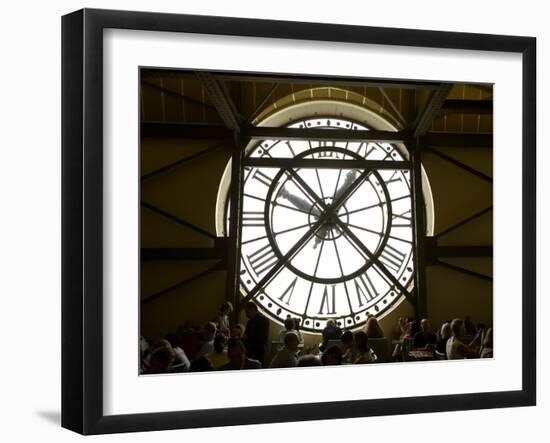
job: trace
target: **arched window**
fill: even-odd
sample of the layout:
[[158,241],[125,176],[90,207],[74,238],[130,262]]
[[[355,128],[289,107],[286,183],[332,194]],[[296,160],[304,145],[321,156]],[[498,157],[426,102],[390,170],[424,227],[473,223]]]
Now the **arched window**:
[[[331,319],[341,326],[352,329],[362,326],[371,314],[381,319],[413,291],[414,259],[411,172],[408,154],[402,145],[356,136],[370,130],[367,119],[358,119],[357,107],[335,102],[311,103],[291,107],[264,120],[263,124],[272,127],[283,120],[298,116],[282,127],[280,133],[248,144],[244,163],[241,218],[240,285],[243,300],[253,300],[274,320],[281,323],[289,316],[301,319],[301,327],[308,332],[320,332]],[[220,205],[225,205],[225,210],[218,213],[223,231],[228,232],[229,221],[228,174],[224,175],[219,196]],[[319,111],[333,108],[339,111],[352,109],[353,119],[343,113],[319,115]],[[291,138],[285,136],[284,128],[303,130],[303,135],[297,138],[294,130]],[[308,135],[308,129],[326,130],[326,137]],[[363,115],[376,119],[379,126],[381,118],[363,110]]]

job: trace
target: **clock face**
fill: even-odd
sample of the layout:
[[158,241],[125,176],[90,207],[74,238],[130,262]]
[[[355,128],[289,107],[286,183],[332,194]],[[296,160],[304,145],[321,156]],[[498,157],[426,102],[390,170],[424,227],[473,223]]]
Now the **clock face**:
[[[365,323],[369,315],[382,316],[390,307],[403,300],[403,293],[412,286],[413,262],[410,171],[402,169],[344,169],[335,167],[312,168],[283,168],[245,167],[241,244],[241,290],[244,296],[250,295],[274,319],[281,322],[288,316],[301,318],[302,329],[312,332],[320,332],[331,318],[342,327],[355,328]],[[386,143],[266,140],[254,148],[249,157],[275,158],[354,160],[404,161],[403,156],[395,146]],[[367,129],[357,124],[343,119],[312,118],[293,123],[290,127]]]

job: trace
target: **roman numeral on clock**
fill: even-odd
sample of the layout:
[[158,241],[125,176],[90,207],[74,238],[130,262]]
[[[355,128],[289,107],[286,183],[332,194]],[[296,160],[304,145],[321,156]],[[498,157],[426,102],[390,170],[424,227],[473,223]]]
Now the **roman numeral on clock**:
[[265,226],[264,219],[264,211],[243,211],[242,222],[243,226],[260,227]]
[[[400,172],[401,171],[394,171],[392,175],[388,180],[384,180],[385,184],[387,185],[394,182],[399,182],[401,181],[401,177],[399,176]],[[397,179],[396,177],[397,175]]]
[[[370,155],[370,154],[380,148],[374,143],[369,143],[361,142],[358,147],[356,151],[356,153],[362,156],[367,159]],[[364,154],[361,153],[362,150],[364,150]]]
[[267,187],[270,187],[271,184],[273,179],[258,169],[254,174],[253,178],[261,183]]
[[399,227],[410,227],[411,225],[411,210],[409,209],[399,214],[397,213],[393,213],[392,216],[392,226]]
[[358,300],[359,306],[362,307],[364,303],[368,303],[374,298],[379,295],[372,281],[366,272],[354,279],[354,282]]
[[[336,314],[335,297],[335,287],[333,284],[330,289],[332,289],[330,295],[329,294],[328,286],[325,287],[323,294],[320,308],[318,314],[321,315],[332,315]],[[325,311],[326,308],[326,313]]]
[[288,287],[282,294],[278,299],[283,302],[287,305],[289,305],[296,285],[297,280],[297,276],[295,278]]
[[277,261],[277,257],[275,253],[271,247],[271,245],[267,244],[254,252],[253,254],[247,255],[248,259],[253,270],[257,275],[261,275],[271,268]]
[[406,256],[406,254],[400,251],[388,244],[387,244],[382,252],[379,257],[379,261],[385,266],[393,271],[398,272]]
[[340,157],[338,153],[334,151],[323,151],[316,153],[314,156],[318,158],[337,158],[339,159]]

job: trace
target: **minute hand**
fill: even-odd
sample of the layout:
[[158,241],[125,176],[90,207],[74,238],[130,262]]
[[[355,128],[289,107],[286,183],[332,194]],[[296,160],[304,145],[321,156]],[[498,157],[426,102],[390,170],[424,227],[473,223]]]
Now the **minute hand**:
[[321,208],[323,212],[330,211],[334,214],[336,214],[338,210],[347,199],[362,183],[367,176],[371,173],[371,169],[365,169],[358,178],[353,181],[336,199],[331,205],[328,205],[321,199],[317,195],[311,188],[294,170],[290,169],[289,172],[292,176],[301,186],[304,190]]
[[333,197],[333,201],[337,200],[350,185],[352,184],[356,177],[358,172],[357,170],[352,170],[347,173],[344,181],[340,187],[338,188]]
[[[361,185],[363,181],[371,172],[369,169],[365,170],[358,178],[353,181],[353,174],[350,178],[350,174],[346,177],[346,181],[352,181],[351,185],[344,187],[345,183],[340,190],[338,190],[339,195],[332,203],[329,207],[323,200],[319,198],[315,192],[311,188],[292,168],[289,172],[296,182],[298,182],[306,193],[321,207],[322,211],[320,215],[324,215],[328,213],[337,214],[339,208],[354,191]],[[323,225],[319,230],[318,235],[315,239],[314,248],[321,242],[327,229]]]
[[309,211],[313,215],[317,217],[320,215],[320,211],[314,206],[309,202],[291,193],[284,188],[281,192],[281,196],[285,199],[292,203],[295,207],[303,212],[309,213]]

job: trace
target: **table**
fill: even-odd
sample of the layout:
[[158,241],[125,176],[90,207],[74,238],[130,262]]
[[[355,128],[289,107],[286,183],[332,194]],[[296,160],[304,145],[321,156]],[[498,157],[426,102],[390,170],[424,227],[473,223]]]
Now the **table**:
[[408,356],[413,360],[419,361],[432,360],[434,357],[434,353],[433,351],[425,350],[411,350],[413,351],[409,351]]

